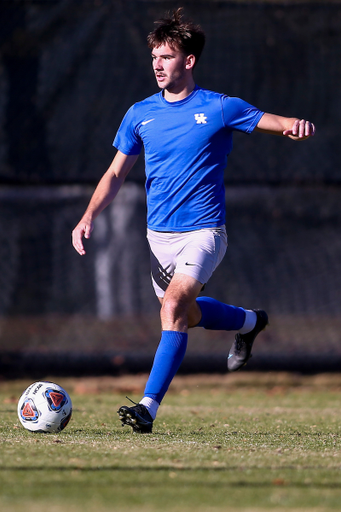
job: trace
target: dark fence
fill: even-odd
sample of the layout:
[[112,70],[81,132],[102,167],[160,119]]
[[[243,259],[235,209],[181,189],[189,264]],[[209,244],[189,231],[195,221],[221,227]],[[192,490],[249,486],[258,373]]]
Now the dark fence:
[[[272,2],[101,0],[12,1],[0,3],[0,325],[1,359],[3,375],[30,373],[72,371],[90,373],[144,370],[148,366],[159,338],[158,305],[150,285],[148,248],[145,239],[145,212],[143,161],[141,157],[116,201],[99,217],[85,258],[79,257],[70,245],[70,232],[83,213],[95,185],[113,157],[112,139],[128,106],[157,91],[150,67],[150,53],[144,41],[155,20],[178,4],[206,30],[207,44],[196,73],[196,81],[204,87],[241,97],[263,110],[311,119],[317,125],[317,137],[301,144],[275,137],[237,134],[226,174],[227,221],[230,249],[205,291],[223,301],[250,308],[261,307],[269,311],[271,326],[261,337],[250,368],[316,371],[340,369],[340,305],[341,301],[340,182],[341,147],[338,134],[341,114],[341,2]],[[232,335],[193,330],[184,370],[223,370]]]

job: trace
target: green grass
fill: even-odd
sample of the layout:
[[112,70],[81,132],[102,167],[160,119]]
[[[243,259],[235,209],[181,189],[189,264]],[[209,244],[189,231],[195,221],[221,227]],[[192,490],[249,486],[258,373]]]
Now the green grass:
[[34,512],[63,512],[124,510],[135,511],[213,511],[234,510],[243,511],[286,510],[315,511],[341,510],[341,396],[340,377],[310,378],[291,377],[266,379],[260,375],[240,373],[236,378],[222,376],[176,380],[161,409],[151,435],[135,435],[129,427],[122,428],[116,417],[116,408],[126,402],[124,391],[136,391],[130,397],[139,400],[142,379],[132,380],[111,379],[94,388],[94,380],[58,380],[71,394],[74,407],[73,419],[61,435],[31,434],[20,426],[16,413],[16,399],[28,383],[14,382],[0,384],[0,510]]

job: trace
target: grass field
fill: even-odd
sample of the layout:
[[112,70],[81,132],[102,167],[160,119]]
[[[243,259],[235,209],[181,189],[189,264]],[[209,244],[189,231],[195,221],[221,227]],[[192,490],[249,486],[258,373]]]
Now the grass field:
[[0,387],[1,420],[0,425],[0,510],[34,512],[123,511],[233,511],[295,510],[316,511],[341,510],[341,375],[325,375],[303,377],[287,374],[259,374],[243,372],[233,375],[179,377],[175,379],[155,422],[153,435],[133,435],[130,428],[120,426],[116,413],[118,406],[126,403],[125,394],[138,401],[145,380],[145,376],[90,379],[56,379],[72,396],[74,411],[70,425],[60,434],[31,434],[20,426],[16,412],[17,398],[30,382],[1,382]]

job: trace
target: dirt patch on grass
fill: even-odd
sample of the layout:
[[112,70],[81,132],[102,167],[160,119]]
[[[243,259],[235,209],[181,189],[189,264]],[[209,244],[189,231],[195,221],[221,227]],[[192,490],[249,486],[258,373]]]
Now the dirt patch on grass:
[[[302,392],[315,389],[321,391],[325,390],[341,393],[341,373],[329,373],[310,376],[283,372],[240,372],[232,374],[210,374],[180,375],[175,377],[167,393],[173,394],[182,393],[186,390],[197,391],[210,390],[232,392],[238,389],[251,390],[262,389],[269,394],[282,394],[294,389]],[[131,395],[142,395],[149,374],[139,374],[137,375],[107,376],[94,377],[66,378],[47,376],[42,379],[58,383],[74,395],[94,395],[104,393],[115,393]],[[34,381],[24,380],[0,381],[0,392],[10,391],[15,393],[15,399]]]
[[[207,388],[212,388],[226,390],[232,390],[238,388],[261,388],[274,391],[281,389],[297,388],[298,389],[315,388],[320,390],[325,389],[341,391],[341,374],[322,374],[311,376],[303,376],[291,373],[277,372],[262,373],[252,372],[239,373],[222,375],[218,374],[200,374],[185,376],[175,376],[168,393],[177,393],[186,388],[194,388],[200,390]],[[112,377],[108,376],[71,379],[63,379],[64,384],[75,394],[97,394],[105,392],[110,392],[140,394],[143,392],[148,377],[147,373],[138,375],[127,375],[116,377]]]

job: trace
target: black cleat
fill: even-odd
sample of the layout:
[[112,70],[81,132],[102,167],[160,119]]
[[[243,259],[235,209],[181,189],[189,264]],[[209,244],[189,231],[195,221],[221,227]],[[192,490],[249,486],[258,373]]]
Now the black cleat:
[[236,371],[243,367],[251,357],[251,353],[252,347],[256,337],[268,324],[268,316],[266,312],[262,310],[254,310],[257,316],[256,324],[253,330],[248,333],[244,334],[236,333],[235,340],[230,350],[227,361],[227,366],[229,371]]
[[131,426],[134,432],[141,433],[151,433],[153,425],[153,420],[148,410],[144,405],[140,404],[136,404],[131,407],[125,406],[121,406],[118,411],[119,417],[122,423],[122,426],[127,425]]

